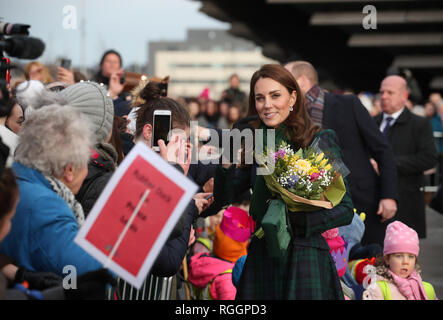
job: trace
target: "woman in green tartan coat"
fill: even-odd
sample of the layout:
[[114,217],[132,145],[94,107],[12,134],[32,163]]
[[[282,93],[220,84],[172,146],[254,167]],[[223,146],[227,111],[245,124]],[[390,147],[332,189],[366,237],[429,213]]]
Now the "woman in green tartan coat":
[[[353,216],[353,204],[346,184],[347,191],[341,202],[332,209],[322,209],[311,212],[288,212],[293,233],[293,237],[285,255],[279,258],[269,257],[265,243],[265,237],[261,238],[253,237],[248,250],[248,254],[237,289],[236,299],[344,299],[340,283],[334,262],[329,252],[329,247],[322,235],[324,231],[351,223]],[[325,153],[333,153],[337,159],[341,159],[341,152],[336,142],[335,132],[331,130],[321,130],[311,121],[304,104],[304,100],[298,85],[292,75],[282,66],[269,64],[254,73],[251,79],[248,116],[258,115],[258,120],[250,124],[254,128],[275,129],[276,147],[283,140],[289,143],[294,150],[308,146],[315,137],[320,137],[320,146]],[[214,184],[214,195],[216,203],[223,205],[229,204],[235,196],[252,187],[253,191],[249,213],[256,222],[256,230],[260,227],[266,208],[267,201],[272,198],[262,175],[256,175],[257,165],[248,166],[223,165],[217,169]],[[262,143],[266,147],[266,140]]]

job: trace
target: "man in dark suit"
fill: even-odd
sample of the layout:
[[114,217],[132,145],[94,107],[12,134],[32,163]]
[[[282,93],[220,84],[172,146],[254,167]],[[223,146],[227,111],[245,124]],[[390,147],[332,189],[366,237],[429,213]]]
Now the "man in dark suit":
[[310,115],[316,124],[325,129],[333,129],[337,134],[340,146],[342,150],[344,162],[351,173],[346,177],[351,191],[352,200],[357,211],[366,213],[365,228],[362,244],[368,244],[377,243],[383,246],[386,227],[397,211],[397,175],[393,152],[386,139],[381,133],[366,109],[355,95],[343,95],[326,93],[318,85],[318,76],[316,71],[310,63],[303,61],[289,62],[285,67],[293,74],[305,96]]
[[376,122],[381,130],[387,137],[392,147],[395,156],[399,186],[399,205],[396,218],[417,231],[420,238],[426,237],[425,205],[424,193],[420,189],[424,184],[424,171],[434,167],[437,163],[438,157],[431,124],[428,119],[413,114],[405,106],[409,92],[405,79],[399,76],[393,75],[385,78],[381,83],[380,91],[381,97],[381,105],[383,113],[375,117]]

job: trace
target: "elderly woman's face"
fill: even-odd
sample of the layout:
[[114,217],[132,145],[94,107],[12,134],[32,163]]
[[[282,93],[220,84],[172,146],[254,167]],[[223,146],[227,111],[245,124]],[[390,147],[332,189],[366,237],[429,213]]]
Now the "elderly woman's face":
[[290,111],[290,106],[294,106],[296,99],[296,94],[294,90],[291,94],[282,84],[270,78],[260,78],[256,83],[254,87],[255,99],[255,107],[260,118],[266,126],[275,128],[285,121],[289,115]]
[[86,166],[83,168],[72,168],[72,174],[68,180],[65,176],[64,184],[71,190],[73,194],[77,194],[81,188],[82,184],[88,173],[88,167]]

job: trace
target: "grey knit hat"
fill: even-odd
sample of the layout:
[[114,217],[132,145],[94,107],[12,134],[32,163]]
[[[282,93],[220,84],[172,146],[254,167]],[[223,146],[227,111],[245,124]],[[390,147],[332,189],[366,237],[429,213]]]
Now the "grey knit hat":
[[60,92],[61,95],[66,99],[68,104],[82,112],[90,121],[92,129],[94,133],[98,143],[104,142],[110,133],[113,125],[114,112],[114,108],[112,99],[109,95],[104,86],[95,82],[89,81],[83,81],[70,86]]

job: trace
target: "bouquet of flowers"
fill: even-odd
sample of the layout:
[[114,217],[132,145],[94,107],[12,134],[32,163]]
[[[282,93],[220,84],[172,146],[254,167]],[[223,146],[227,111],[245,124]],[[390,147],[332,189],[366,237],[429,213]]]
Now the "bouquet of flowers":
[[320,140],[318,136],[309,147],[295,151],[287,144],[283,142],[278,146],[277,150],[268,150],[262,155],[256,154],[256,160],[265,170],[261,172],[268,188],[276,199],[271,199],[261,222],[261,226],[254,234],[259,238],[265,237],[269,257],[280,257],[285,255],[292,236],[291,226],[288,220],[288,212],[305,212],[314,211],[320,208],[330,209],[340,203],[346,192],[343,178],[349,171],[340,159],[336,158],[333,153],[326,154],[319,148]]
[[319,207],[329,209],[340,203],[346,191],[341,172],[344,164],[331,156],[329,157],[314,144],[304,149],[300,149],[296,152],[286,143],[282,142],[276,152],[268,151],[264,154],[274,165],[273,171],[262,161],[264,168],[268,170],[268,174],[263,176],[269,189],[274,195],[277,195],[287,204],[290,211],[309,211],[318,210]]

